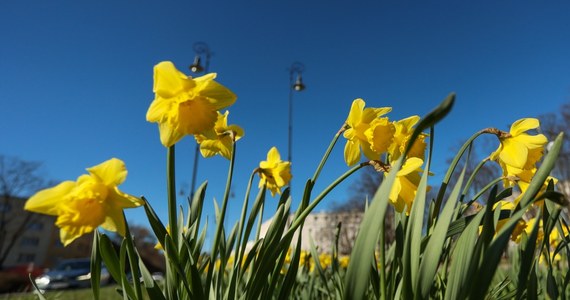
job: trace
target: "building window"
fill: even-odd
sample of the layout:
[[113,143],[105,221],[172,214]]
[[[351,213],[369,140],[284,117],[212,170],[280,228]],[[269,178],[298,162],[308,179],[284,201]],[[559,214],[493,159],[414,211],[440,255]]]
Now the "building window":
[[11,208],[11,205],[8,203],[0,203],[0,212],[9,212]]
[[35,258],[35,254],[29,253],[20,253],[18,257],[18,262],[20,263],[24,263],[33,262]]
[[23,237],[21,240],[20,245],[23,246],[38,246],[39,244],[39,238],[35,237]]
[[37,222],[32,221],[27,225],[27,229],[30,230],[35,231],[39,231],[43,229],[44,225],[43,223],[39,222],[35,221]]

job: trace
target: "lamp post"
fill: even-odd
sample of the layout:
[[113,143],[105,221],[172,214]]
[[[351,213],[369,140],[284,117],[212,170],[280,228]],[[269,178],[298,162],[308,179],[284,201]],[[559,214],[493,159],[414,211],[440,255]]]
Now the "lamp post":
[[[293,98],[293,94],[295,91],[299,92],[305,89],[305,86],[302,81],[302,73],[304,70],[304,65],[299,62],[294,62],[289,69],[289,107],[288,124],[288,161],[291,162],[292,160],[292,126]],[[296,79],[294,79],[296,74]]]
[[[192,72],[196,74],[202,73],[207,74],[209,69],[210,59],[213,53],[209,48],[207,44],[203,42],[197,42],[193,44],[193,49],[195,53],[195,57],[193,63],[188,67]],[[195,154],[193,168],[191,185],[191,189],[190,198],[192,199],[194,195],[196,182],[197,173],[199,157],[200,145],[196,144]],[[205,58],[205,65],[201,66],[202,56],[206,57]]]

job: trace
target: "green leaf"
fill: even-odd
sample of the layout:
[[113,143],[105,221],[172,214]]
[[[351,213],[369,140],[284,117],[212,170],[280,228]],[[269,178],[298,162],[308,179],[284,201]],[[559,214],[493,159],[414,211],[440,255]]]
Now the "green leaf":
[[169,234],[165,238],[165,243],[164,247],[166,255],[167,260],[167,286],[170,290],[171,293],[169,298],[176,297],[176,290],[180,287],[179,284],[182,283],[182,286],[191,298],[193,297],[193,293],[191,291],[187,280],[184,272],[182,268],[182,264],[179,260],[176,246]]
[[195,224],[194,230],[191,236],[196,236],[199,230],[200,220],[202,215],[203,205],[205,197],[205,193],[207,188],[207,181],[198,187],[192,199],[189,198],[189,202],[191,199],[190,208],[190,212],[189,210],[187,225],[190,226]]
[[297,241],[294,252],[288,267],[287,272],[283,281],[280,287],[279,296],[278,300],[285,300],[289,298],[294,287],[298,272],[301,253],[302,231],[302,225],[297,237]]
[[198,299],[205,299],[204,287],[202,283],[202,278],[200,270],[198,270],[197,265],[197,261],[194,260],[190,252],[190,245],[187,240],[183,240],[183,247],[188,255],[185,265],[184,274],[187,274],[190,279],[189,284],[192,295]]
[[[119,262],[120,270],[121,274],[125,274],[121,278],[120,285],[121,283],[122,288],[125,293],[123,293],[123,299],[128,300],[129,298],[133,299],[137,299],[136,295],[132,286],[130,285],[126,276],[126,262],[127,257],[126,242],[123,238],[119,251]],[[137,280],[139,279],[133,276],[133,281]]]
[[512,232],[520,219],[527,210],[553,168],[559,153],[562,144],[563,134],[559,134],[550,150],[545,157],[542,164],[536,172],[527,189],[523,195],[518,205],[508,221],[503,226],[494,239],[485,255],[478,271],[478,274],[486,274],[489,276],[480,276],[476,278],[471,291],[470,298],[478,299],[482,298],[489,288],[491,281],[500,261],[503,252],[510,238]]
[[91,287],[93,294],[93,298],[97,300],[99,299],[101,271],[101,257],[99,251],[99,231],[95,230],[93,234],[93,242],[91,256],[90,264],[91,282]]
[[129,262],[130,270],[133,277],[133,284],[135,293],[137,299],[142,299],[142,289],[140,281],[140,274],[138,266],[138,262],[139,258],[134,248],[134,244],[129,229],[128,223],[125,220],[126,228],[125,238],[123,241],[126,246],[127,253]]
[[437,219],[433,232],[426,247],[430,251],[426,251],[421,262],[419,272],[420,276],[419,283],[419,289],[423,299],[428,298],[430,290],[432,286],[439,263],[444,243],[447,237],[447,232],[452,219],[454,215],[454,210],[460,194],[465,172],[465,168],[464,168],[456,184],[445,205],[443,210]]
[[318,255],[313,239],[311,235],[309,235],[310,251],[315,264],[315,269],[316,267],[317,272],[323,283],[326,288],[327,294],[329,298],[333,298],[330,290],[327,284],[327,279],[321,264],[320,263],[319,255]]
[[471,279],[474,274],[470,274],[468,271],[473,259],[479,259],[473,255],[478,237],[479,226],[486,212],[482,210],[474,216],[457,240],[451,258],[451,264],[449,272],[449,278],[447,284],[447,289],[445,293],[445,299],[463,299],[462,295],[465,293]]
[[146,198],[142,197],[141,197],[144,201],[145,202],[144,207],[145,212],[150,225],[158,241],[161,245],[164,245],[164,238],[167,234],[167,231],[160,219],[152,208],[149,202]]
[[106,267],[110,274],[117,283],[121,283],[123,274],[120,269],[120,264],[118,256],[116,251],[107,235],[98,233],[99,237],[98,245],[100,250],[98,250],[104,262]]
[[141,276],[143,280],[144,286],[150,299],[164,300],[166,299],[160,288],[153,278],[151,272],[147,269],[139,254],[138,258],[138,262],[139,268],[141,272]]
[[363,217],[360,227],[352,252],[348,268],[345,277],[345,290],[344,299],[363,299],[367,291],[370,278],[370,270],[371,266],[374,262],[374,254],[379,233],[383,224],[386,211],[388,204],[388,198],[397,173],[401,166],[403,155],[396,163],[387,177],[383,181],[373,198],[372,202]]
[[[413,293],[417,292],[418,282],[418,272],[420,263],[421,245],[421,239],[424,217],[425,205],[427,189],[427,180],[429,171],[425,171],[422,175],[411,210],[411,213],[405,236],[404,253],[404,271],[403,278],[405,287],[404,290],[406,297],[413,298]],[[429,164],[426,165],[426,170],[429,170]]]
[[[539,224],[541,222],[535,222],[531,232],[522,251],[520,261],[520,268],[518,276],[517,293],[517,299],[521,299],[527,287],[528,287],[527,283],[529,280],[529,275],[533,268],[536,259],[535,254],[537,239],[538,238]],[[537,220],[540,219],[540,210],[537,216],[536,215]]]

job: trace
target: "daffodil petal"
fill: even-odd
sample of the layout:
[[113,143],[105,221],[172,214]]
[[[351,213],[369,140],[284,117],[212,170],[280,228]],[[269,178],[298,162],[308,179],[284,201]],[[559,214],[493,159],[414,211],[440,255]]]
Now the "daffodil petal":
[[513,123],[510,130],[510,134],[514,136],[517,136],[524,132],[529,131],[527,130],[538,128],[540,123],[538,119],[534,118],[524,118],[518,120]]
[[399,125],[403,127],[409,131],[420,119],[420,117],[416,115],[414,115],[398,121]]
[[24,209],[29,211],[51,215],[57,215],[59,212],[58,206],[62,203],[66,195],[76,186],[75,182],[71,181],[65,181],[54,187],[43,190],[37,193],[27,200],[25,204]]
[[503,148],[502,143],[501,143],[495,151],[490,154],[489,159],[492,160],[496,160],[498,159]]
[[146,120],[149,122],[163,122],[167,120],[167,117],[171,108],[174,103],[164,98],[158,97],[151,103],[146,115]]
[[237,96],[233,92],[224,86],[213,80],[215,77],[215,73],[213,74],[208,74],[194,79],[196,83],[196,89],[200,96],[206,97],[217,111],[231,105],[236,102]]
[[548,139],[542,134],[534,135],[530,135],[523,133],[522,133],[518,135],[514,138],[519,142],[524,144],[530,149],[540,148],[543,147],[547,142],[548,144]]
[[268,153],[267,156],[267,161],[270,162],[277,162],[281,160],[280,154],[276,147],[272,147]]
[[375,119],[376,119],[392,110],[392,108],[388,107],[383,107],[381,108],[365,108],[363,111],[361,122],[364,123],[370,123]]
[[124,208],[133,208],[138,207],[144,205],[144,201],[139,198],[123,192],[116,187],[112,188],[109,192],[107,201],[109,205],[115,208],[115,210],[121,210]]
[[376,160],[380,159],[380,153],[373,150],[371,145],[368,142],[360,141],[360,147],[364,156],[370,160]]
[[359,144],[349,140],[347,140],[344,151],[344,155],[345,161],[348,166],[351,166],[359,162],[360,158],[360,149]]
[[408,215],[411,210],[412,205],[415,198],[416,193],[417,189],[417,185],[408,180],[405,176],[404,177],[400,177],[401,191],[400,189],[399,198],[406,204],[404,205],[407,207],[407,211]]
[[528,154],[528,149],[522,144],[518,142],[511,139],[506,139],[502,141],[503,145],[503,150],[500,154],[500,159],[508,165],[521,169],[523,168],[526,162]]
[[178,70],[176,68],[172,62],[168,61],[163,61],[165,62],[161,62],[154,67],[154,85],[153,90],[156,94],[166,98],[172,97],[185,89],[189,88],[193,85],[192,80],[189,80],[187,76]]
[[69,232],[62,228],[60,228],[60,239],[65,248],[65,246],[67,246],[76,239],[80,237],[83,233],[81,231],[77,231]]
[[396,211],[401,212],[403,211],[405,205],[406,204],[400,201],[399,200],[399,195],[402,187],[399,178],[397,178],[394,182],[390,192],[389,197],[390,202],[395,206]]
[[127,171],[125,164],[122,160],[116,158],[112,158],[102,163],[87,169],[90,174],[100,179],[104,184],[108,186],[119,185],[125,181],[128,172]]
[[234,132],[236,141],[238,140],[245,135],[243,128],[237,125],[230,125],[226,128],[230,131]]
[[346,121],[347,124],[352,127],[356,126],[361,120],[362,119],[362,115],[365,104],[364,100],[363,100],[359,98],[353,101],[351,107],[349,114]]
[[160,137],[161,142],[165,147],[169,147],[173,145],[183,138],[184,134],[178,131],[170,125],[166,123],[159,123],[159,127]]
[[423,164],[423,160],[417,157],[411,157],[406,160],[402,166],[402,168],[398,171],[397,176],[404,176],[409,174],[419,169]]
[[115,232],[121,235],[121,236],[125,236],[126,230],[126,226],[124,216],[122,210],[109,210],[106,215],[105,220],[101,225],[102,228],[109,231]]
[[201,154],[205,157],[211,157],[217,154],[218,153],[222,156],[228,159],[230,158],[231,150],[219,140],[215,139],[217,140],[205,140],[200,143],[200,148]]
[[379,117],[379,116],[380,115],[376,114],[376,110],[377,109],[368,107],[363,109],[361,118],[360,123],[369,124],[375,119]]

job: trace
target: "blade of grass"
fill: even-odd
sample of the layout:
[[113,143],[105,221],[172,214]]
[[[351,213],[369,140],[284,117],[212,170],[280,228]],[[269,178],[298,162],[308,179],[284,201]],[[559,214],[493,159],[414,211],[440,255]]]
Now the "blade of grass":
[[528,187],[511,217],[500,230],[485,255],[478,271],[479,274],[485,274],[488,276],[480,276],[476,278],[474,283],[470,292],[470,298],[478,299],[482,298],[489,288],[492,279],[504,250],[516,225],[532,202],[548,176],[553,169],[562,145],[563,134],[561,132],[552,145],[551,149],[544,158],[543,162],[535,174]]
[[101,266],[101,257],[99,247],[99,237],[98,230],[95,230],[93,234],[93,242],[91,255],[90,266],[90,271],[91,277],[90,279],[91,283],[91,287],[93,294],[93,298],[97,300],[99,299],[100,291]]
[[447,237],[447,232],[454,214],[454,210],[460,194],[465,172],[465,168],[464,168],[444,207],[442,212],[437,219],[433,232],[425,249],[429,249],[430,250],[425,252],[420,265],[419,272],[421,278],[419,280],[419,290],[421,294],[421,298],[428,298],[439,264],[443,246]]

